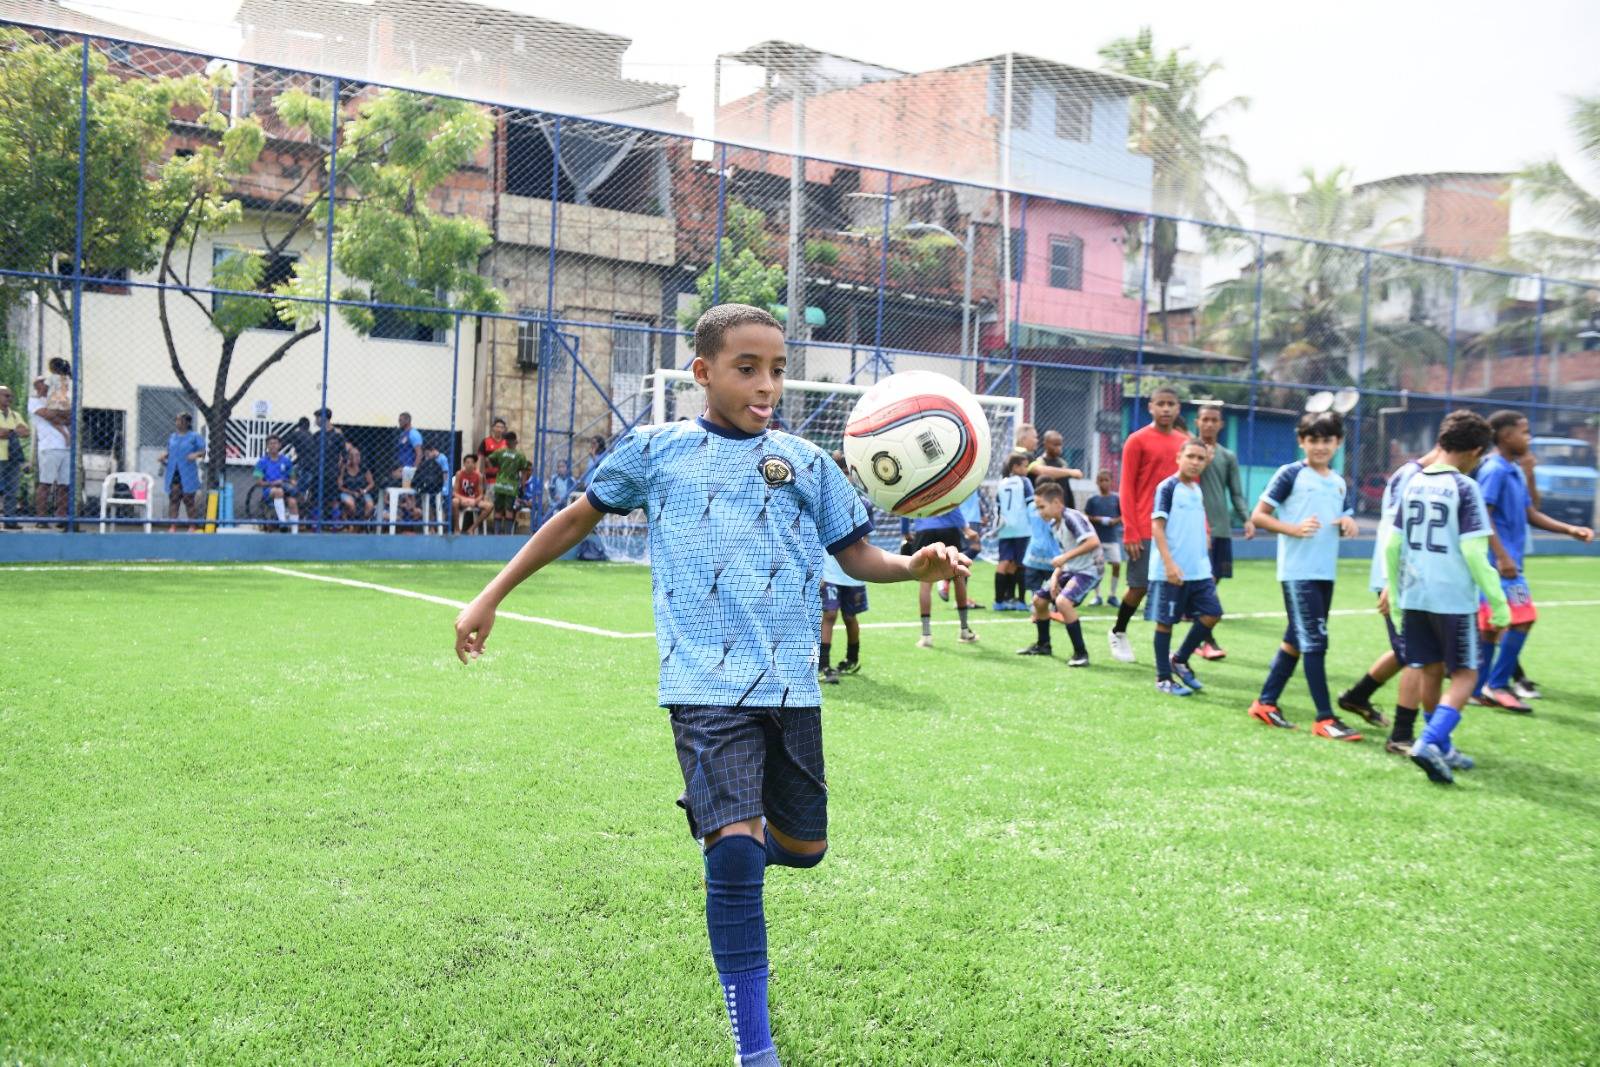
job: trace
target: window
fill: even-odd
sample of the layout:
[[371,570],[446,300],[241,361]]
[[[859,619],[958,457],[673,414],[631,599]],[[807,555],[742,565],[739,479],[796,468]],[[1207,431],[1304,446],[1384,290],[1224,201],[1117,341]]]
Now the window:
[[1025,129],[1030,125],[1031,119],[1032,90],[1030,86],[1014,84],[1012,98],[1012,108],[1011,125],[1013,129]]
[[1063,92],[1057,93],[1055,122],[1056,136],[1061,139],[1079,142],[1088,142],[1090,137],[1092,110],[1092,103],[1088,98]]
[[[415,314],[402,312],[386,308],[373,308],[374,324],[370,336],[374,338],[440,344],[446,341],[446,331],[416,321]],[[443,307],[444,301],[441,296],[436,303]],[[376,301],[376,296],[370,298]]]
[[1012,228],[1010,232],[1011,252],[1011,280],[1016,281],[1024,280],[1026,263],[1026,232],[1019,228]]
[[[267,254],[265,267],[257,291],[270,294],[277,286],[292,280],[298,256],[292,254],[284,255]],[[262,321],[254,328],[287,332],[293,332],[293,324],[279,319],[274,306]],[[213,249],[213,268],[229,257],[240,253],[239,249],[218,247]],[[223,296],[218,293],[212,293],[212,312],[219,310]]]
[[1080,291],[1083,287],[1083,240],[1076,236],[1052,236],[1050,240],[1050,272],[1049,283],[1052,287]]
[[[518,308],[518,314],[527,317],[517,321],[516,350],[516,364],[518,368],[528,370],[538,369],[540,365],[540,339],[544,324],[540,319],[544,314],[543,309]],[[550,369],[553,373],[557,369],[556,362],[556,352],[552,352]]]
[[130,65],[132,57],[132,47],[126,42],[110,42],[106,50],[108,58],[114,63],[125,65]]
[[613,330],[613,379],[620,375],[641,379],[652,371],[651,344],[653,335],[645,329],[639,328],[653,325],[649,319],[618,314],[613,318],[620,328]]

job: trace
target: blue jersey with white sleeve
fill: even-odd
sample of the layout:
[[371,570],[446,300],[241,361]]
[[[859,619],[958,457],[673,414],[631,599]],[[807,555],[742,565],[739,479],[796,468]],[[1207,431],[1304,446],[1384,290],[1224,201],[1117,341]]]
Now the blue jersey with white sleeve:
[[[1153,498],[1152,519],[1166,519],[1165,534],[1169,549],[1186,582],[1213,578],[1210,556],[1210,540],[1202,489],[1198,482],[1185,484],[1179,475],[1171,475],[1158,484]],[[1150,574],[1154,580],[1164,580],[1164,562],[1158,545],[1152,540]]]
[[1527,514],[1531,501],[1524,472],[1518,464],[1495,452],[1482,462],[1474,474],[1494,530],[1505,550],[1515,562],[1520,575],[1522,571],[1529,530]]
[[1373,555],[1369,577],[1369,589],[1375,593],[1382,592],[1387,583],[1384,561],[1384,548],[1401,495],[1410,478],[1422,469],[1420,463],[1415,460],[1410,460],[1397,469],[1390,477],[1385,487],[1382,499],[1380,518],[1374,543]]
[[749,435],[701,419],[635,429],[619,441],[596,468],[585,495],[595,508],[620,515],[642,507],[647,517],[655,625],[660,659],[660,703],[762,707],[819,705],[821,696],[816,677],[820,631],[822,555],[842,551],[869,534],[871,526],[858,494],[830,457],[808,441],[777,430]]
[[1478,610],[1479,593],[1463,553],[1481,551],[1481,546],[1468,543],[1489,537],[1490,526],[1477,483],[1453,467],[1441,462],[1412,476],[1401,494],[1391,527],[1401,537],[1398,601],[1400,609],[1446,614],[1470,614]]
[[1317,532],[1309,537],[1277,536],[1277,576],[1280,581],[1305,580],[1332,580],[1336,578],[1339,547],[1338,520],[1349,513],[1344,479],[1331,469],[1326,475],[1318,474],[1307,462],[1299,461],[1279,467],[1259,500],[1271,506],[1278,520],[1295,525],[1314,515],[1321,524]]
[[998,485],[996,498],[998,527],[996,535],[999,539],[1019,538],[1031,535],[1031,517],[1034,513],[1033,501],[1034,493],[1032,482],[1024,476],[1014,475],[1002,479]]

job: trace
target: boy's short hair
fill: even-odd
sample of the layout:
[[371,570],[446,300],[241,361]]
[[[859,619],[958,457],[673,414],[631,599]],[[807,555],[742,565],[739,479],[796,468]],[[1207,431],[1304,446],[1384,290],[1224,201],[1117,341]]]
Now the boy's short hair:
[[1448,452],[1461,453],[1487,449],[1493,444],[1494,432],[1489,422],[1475,412],[1467,409],[1462,409],[1451,413],[1443,420],[1437,439],[1438,446]]
[[1186,437],[1180,449],[1180,456],[1183,450],[1193,447],[1197,447],[1204,451],[1209,455],[1210,451],[1210,447],[1199,437],[1191,434]]
[[503,439],[508,446],[513,445],[518,442],[518,437],[515,431],[510,431],[508,430]]
[[1051,481],[1047,481],[1040,484],[1035,491],[1035,499],[1065,501],[1065,495],[1059,483]]
[[1161,395],[1169,395],[1181,402],[1181,397],[1178,391],[1174,386],[1168,385],[1160,385],[1151,390],[1149,397],[1150,401]]
[[766,326],[782,331],[782,326],[772,314],[762,309],[747,304],[730,303],[714,306],[699,317],[694,329],[694,349],[697,357],[710,360],[720,353],[727,332],[740,326],[752,324]]
[[1096,479],[1097,483],[1100,479],[1112,480],[1113,476],[1111,470],[1108,468],[1101,468],[1096,475]]
[[1018,451],[1014,451],[1006,458],[1004,469],[1009,476],[1019,464],[1025,471],[1030,461],[1030,457],[1024,452]]
[[52,374],[71,375],[71,365],[66,359],[59,357],[53,357],[48,360],[47,366]]
[[179,420],[187,424],[193,425],[193,416],[188,412],[179,412],[176,417]]
[[462,462],[471,461],[475,461],[479,458],[477,454],[472,452],[470,452],[462,456]]
[[276,434],[269,434],[265,439],[265,443],[278,442],[281,447],[282,442],[281,438]]
[[1513,428],[1521,422],[1526,420],[1524,413],[1513,409],[1502,409],[1492,413],[1487,419],[1496,444],[1502,431]]
[[1296,427],[1296,436],[1300,439],[1323,439],[1327,438],[1343,440],[1345,434],[1342,417],[1339,413],[1332,411],[1308,412],[1302,415]]

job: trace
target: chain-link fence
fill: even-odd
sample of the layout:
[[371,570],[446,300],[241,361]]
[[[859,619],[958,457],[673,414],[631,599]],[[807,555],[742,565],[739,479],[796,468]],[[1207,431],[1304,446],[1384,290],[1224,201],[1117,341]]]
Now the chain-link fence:
[[[1526,410],[1555,470],[1540,487],[1572,514],[1592,514],[1600,373],[1600,288],[1386,248],[1302,239],[1151,214],[1148,167],[1105,173],[1119,195],[1068,201],[1020,190],[848,164],[851,135],[845,103],[810,101],[805,144],[830,147],[804,159],[753,146],[740,125],[793,122],[776,88],[751,88],[715,143],[630,125],[197,55],[177,48],[12,25],[0,37],[0,154],[19,163],[0,174],[1,427],[8,425],[0,507],[8,524],[312,533],[530,529],[581,490],[594,461],[629,427],[651,420],[652,375],[691,364],[693,320],[718,301],[770,307],[786,328],[792,378],[859,385],[912,366],[942,371],[987,396],[1020,398],[1026,421],[1061,435],[1065,462],[1084,471],[1079,496],[1119,463],[1121,440],[1147,418],[1144,399],[1158,383],[1225,406],[1224,442],[1239,452],[1249,497],[1294,454],[1293,423],[1308,404],[1345,409],[1349,436],[1340,462],[1363,509],[1393,466],[1426,448],[1442,414],[1460,405]],[[1072,138],[1100,136],[1101,113],[1039,89],[1011,122],[1029,131],[1028,167],[1088,166]],[[983,112],[993,85],[970,71],[937,80],[950,120]],[[833,420],[825,389],[786,399],[785,418],[797,427]],[[828,94],[884,93],[895,72],[880,70]]]

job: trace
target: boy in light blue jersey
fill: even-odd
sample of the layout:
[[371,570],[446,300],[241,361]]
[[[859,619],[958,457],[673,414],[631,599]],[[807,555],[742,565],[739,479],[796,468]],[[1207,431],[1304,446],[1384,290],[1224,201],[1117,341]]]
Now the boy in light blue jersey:
[[[821,596],[823,609],[820,649],[819,679],[826,684],[838,684],[841,675],[858,673],[860,667],[860,629],[858,617],[868,611],[868,597],[865,583],[847,574],[831,554],[824,554]],[[842,613],[847,639],[847,657],[834,666],[831,659],[832,637],[836,621]],[[834,463],[848,476],[848,463],[842,452],[834,451],[833,456]],[[873,521],[873,505],[862,495],[861,501],[869,522]]]
[[1345,435],[1340,414],[1330,411],[1303,415],[1297,427],[1297,439],[1306,459],[1280,467],[1257,503],[1252,519],[1257,528],[1278,534],[1277,570],[1289,623],[1259,696],[1249,709],[1250,716],[1270,726],[1294,728],[1277,707],[1279,698],[1301,657],[1317,718],[1313,730],[1317,736],[1340,741],[1359,742],[1362,735],[1334,715],[1326,679],[1327,626],[1337,568],[1340,536],[1353,536],[1359,531],[1347,506],[1345,480],[1330,465]]
[[1033,513],[1034,487],[1026,473],[1030,460],[1026,453],[1013,453],[1007,458],[1004,476],[996,489],[996,527],[994,533],[997,543],[994,604],[996,610],[1025,610],[1022,565],[1031,535],[1030,520]]
[[[1474,412],[1462,410],[1445,418],[1438,439],[1438,461],[1412,476],[1402,491],[1385,546],[1386,586],[1379,606],[1402,611],[1401,633],[1408,674],[1418,674],[1418,703],[1435,707],[1422,736],[1412,745],[1410,757],[1435,783],[1451,784],[1454,770],[1471,768],[1473,762],[1453,748],[1452,732],[1477,679],[1477,611],[1479,591],[1491,606],[1491,625],[1502,629],[1510,620],[1510,610],[1502,586],[1485,549],[1491,526],[1476,483],[1468,476],[1493,440],[1489,424]],[[1448,691],[1441,695],[1444,676],[1449,675]]]
[[827,454],[801,438],[768,429],[783,388],[785,344],[781,326],[763,309],[736,304],[713,307],[696,323],[692,371],[707,395],[700,419],[634,429],[597,464],[584,494],[545,523],[456,620],[456,654],[466,664],[481,654],[501,602],[520,582],[583,541],[606,513],[646,511],[662,704],[668,707],[685,785],[681,799],[692,835],[703,840],[707,929],[740,1065],[774,1067],[778,1062],[770,1031],[766,998],[768,967],[762,884],[766,866],[813,867],[826,851],[826,801],[817,676],[821,563],[825,549],[848,575],[863,581],[929,581],[968,573],[968,560],[951,546],[929,546],[908,558],[888,555],[866,540],[871,527],[856,492]]
[[[1208,447],[1197,437],[1190,437],[1181,447],[1177,457],[1178,473],[1160,482],[1155,489],[1151,515],[1153,548],[1150,560],[1147,615],[1155,624],[1154,645],[1158,692],[1184,698],[1204,687],[1189,666],[1189,660],[1202,643],[1209,641],[1223,613],[1211,567],[1210,538],[1200,480],[1211,455]],[[1176,654],[1170,653],[1172,627],[1185,617],[1195,621]]]
[[1099,558],[1100,543],[1085,515],[1066,506],[1064,489],[1056,482],[1041,482],[1036,491],[1032,533],[1025,558],[1027,583],[1032,590],[1032,617],[1038,634],[1035,643],[1019,651],[1018,655],[1049,656],[1052,652],[1049,630],[1052,604],[1059,611],[1074,650],[1069,667],[1088,667],[1089,659],[1076,609],[1099,582],[1102,565]]

